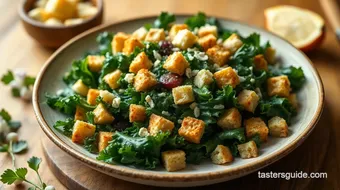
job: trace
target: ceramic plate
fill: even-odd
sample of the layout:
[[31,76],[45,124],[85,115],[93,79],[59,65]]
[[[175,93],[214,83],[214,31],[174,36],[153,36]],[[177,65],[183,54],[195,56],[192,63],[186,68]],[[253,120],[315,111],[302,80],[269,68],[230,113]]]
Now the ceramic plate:
[[[261,146],[259,157],[250,159],[244,159],[236,158],[235,161],[228,165],[214,165],[208,160],[199,165],[189,165],[185,170],[171,173],[167,172],[162,168],[151,171],[143,170],[121,165],[111,165],[95,160],[96,155],[90,153],[53,128],[53,124],[58,120],[64,120],[65,116],[52,109],[46,104],[45,93],[54,93],[61,89],[66,87],[62,80],[64,73],[70,69],[72,61],[81,57],[86,51],[97,48],[96,37],[100,32],[106,31],[117,32],[122,31],[127,32],[131,32],[147,23],[152,23],[156,17],[149,17],[131,20],[95,28],[80,35],[71,40],[52,55],[46,63],[38,75],[34,90],[33,100],[35,113],[38,121],[42,129],[53,142],[63,150],[85,164],[99,171],[117,178],[137,183],[158,186],[169,186],[173,187],[196,186],[212,184],[229,180],[243,176],[266,166],[285,156],[302,143],[310,133],[316,124],[322,112],[324,96],[323,86],[320,77],[309,59],[301,52],[292,46],[291,44],[277,36],[262,29],[242,23],[225,19],[220,19],[222,25],[227,28],[234,30],[238,30],[242,35],[248,35],[254,32],[260,33],[262,44],[269,40],[272,46],[276,48],[278,57],[280,58],[284,65],[292,65],[303,68],[306,78],[306,82],[303,88],[298,94],[298,98],[301,103],[301,107],[298,116],[294,118],[287,138],[269,138],[268,143]],[[183,23],[187,16],[177,16],[177,22]]]

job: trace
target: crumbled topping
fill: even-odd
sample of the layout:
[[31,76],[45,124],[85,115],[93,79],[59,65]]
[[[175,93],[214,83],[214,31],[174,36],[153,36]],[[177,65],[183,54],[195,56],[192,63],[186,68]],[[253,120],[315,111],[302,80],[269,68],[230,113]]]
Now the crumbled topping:
[[194,114],[196,118],[200,116],[200,109],[197,107],[195,107],[194,112]]
[[145,137],[150,135],[147,129],[143,127],[141,128],[140,129],[138,133],[139,136],[141,137]]
[[145,99],[147,103],[148,103],[151,108],[154,108],[155,106],[155,105],[152,99],[148,94]]

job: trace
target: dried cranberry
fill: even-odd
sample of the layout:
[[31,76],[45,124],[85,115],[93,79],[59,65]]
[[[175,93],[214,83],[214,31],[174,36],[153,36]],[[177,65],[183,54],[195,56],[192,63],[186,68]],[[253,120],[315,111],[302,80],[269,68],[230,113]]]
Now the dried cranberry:
[[160,49],[159,53],[163,56],[167,56],[171,54],[172,54],[173,51],[171,50],[174,48],[173,44],[169,41],[163,41],[161,42],[160,43]]
[[183,78],[180,76],[176,74],[168,73],[169,74],[165,74],[160,77],[160,81],[165,88],[170,89],[174,88],[181,85],[183,81]]

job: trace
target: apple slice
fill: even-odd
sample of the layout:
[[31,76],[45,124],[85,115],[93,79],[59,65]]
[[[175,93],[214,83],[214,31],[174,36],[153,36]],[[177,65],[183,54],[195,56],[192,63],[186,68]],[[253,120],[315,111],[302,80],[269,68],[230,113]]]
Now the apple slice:
[[316,13],[309,10],[293,6],[283,5],[279,6],[276,6],[265,9],[264,13],[265,17],[265,28],[270,31],[282,37],[292,43],[296,47],[305,52],[312,50],[318,47],[321,43],[325,35],[325,23],[322,17]]

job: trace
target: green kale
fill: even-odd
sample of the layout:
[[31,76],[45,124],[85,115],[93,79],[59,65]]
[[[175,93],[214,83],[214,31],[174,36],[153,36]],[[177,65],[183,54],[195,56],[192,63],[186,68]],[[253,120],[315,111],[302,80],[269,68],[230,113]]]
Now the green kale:
[[83,83],[87,86],[92,88],[96,88],[98,85],[97,80],[95,76],[88,68],[87,60],[86,58],[82,60],[73,61],[71,71],[66,74],[63,79],[66,84],[71,85],[72,85],[80,79],[81,79]]
[[200,12],[199,13],[189,18],[185,21],[185,25],[186,23],[192,31],[193,30],[196,28],[198,28],[205,25],[206,24],[207,18],[205,14],[206,13]]
[[107,53],[111,53],[112,51],[111,43],[113,38],[114,34],[110,32],[104,32],[100,33],[97,37],[96,40],[99,45],[99,50],[101,55],[105,55]]
[[257,134],[247,140],[252,141],[253,141],[257,144],[256,145],[258,149],[261,145],[261,141],[260,136],[261,135]]
[[5,121],[9,127],[11,131],[17,131],[21,126],[21,122],[17,121],[13,121],[11,116],[5,109],[1,109],[0,112],[0,119],[1,117],[4,121],[5,119]]
[[154,24],[153,24],[155,28],[162,28],[166,30],[168,29],[171,23],[175,22],[176,18],[175,19],[175,15],[172,14],[167,12],[162,12],[154,22]]
[[67,119],[63,121],[61,120],[57,121],[53,126],[55,128],[59,130],[66,136],[70,137],[72,135],[73,127],[75,122],[73,118],[67,118]]
[[120,132],[116,132],[113,136],[109,144],[104,150],[99,153],[97,159],[103,161],[107,163],[112,163],[116,162],[125,165],[134,165],[134,166],[146,169],[153,169],[160,164],[160,153],[161,147],[165,144],[168,137],[170,133],[160,133],[156,136],[138,137],[132,137],[124,134]]
[[304,75],[304,73],[301,67],[298,68],[291,66],[290,67],[282,68],[280,71],[281,74],[289,76],[288,77],[291,85],[291,89],[292,87],[293,91],[295,91],[300,90],[304,83],[305,83],[306,79]]
[[98,136],[98,132],[96,132],[93,136],[89,137],[86,137],[84,140],[84,148],[90,152],[91,153],[98,153],[98,142],[97,140]]
[[289,124],[291,120],[292,116],[296,115],[296,111],[295,109],[286,98],[282,98],[277,96],[274,96],[267,100],[261,100],[257,109],[259,110],[259,114],[270,119],[271,117],[278,116],[285,119],[287,122]]
[[13,72],[9,70],[7,73],[2,76],[1,81],[6,85],[7,85],[11,82],[15,80]]
[[53,109],[55,109],[59,111],[68,115],[72,115],[74,114],[76,110],[76,106],[79,106],[83,108],[88,111],[91,111],[96,108],[95,107],[88,104],[86,100],[80,96],[76,94],[72,95],[68,95],[63,94],[54,96],[48,95],[46,95],[47,100],[47,104]]

